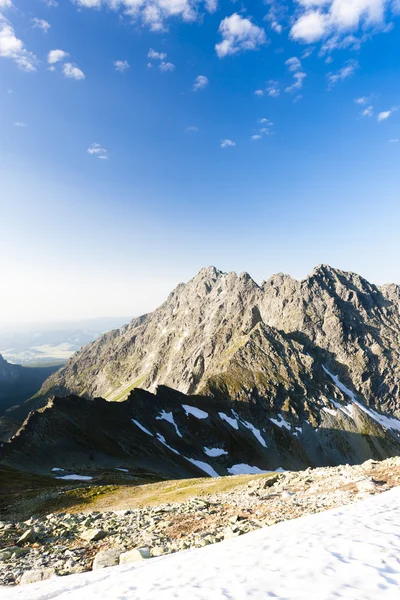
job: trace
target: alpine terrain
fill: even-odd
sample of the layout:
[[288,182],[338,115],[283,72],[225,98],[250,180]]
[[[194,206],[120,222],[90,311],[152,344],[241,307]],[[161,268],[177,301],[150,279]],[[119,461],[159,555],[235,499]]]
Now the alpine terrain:
[[3,446],[0,457],[5,465],[43,473],[58,465],[73,472],[79,469],[90,475],[98,469],[121,467],[158,477],[179,477],[234,474],[361,462],[369,458],[382,459],[400,453],[400,287],[393,285],[377,287],[359,276],[320,265],[302,282],[280,273],[259,286],[248,274],[223,273],[214,267],[203,269],[188,284],[180,284],[157,310],[140,317],[120,329],[107,333],[75,354],[68,363],[45,382],[39,393],[18,409],[7,414],[10,440]]

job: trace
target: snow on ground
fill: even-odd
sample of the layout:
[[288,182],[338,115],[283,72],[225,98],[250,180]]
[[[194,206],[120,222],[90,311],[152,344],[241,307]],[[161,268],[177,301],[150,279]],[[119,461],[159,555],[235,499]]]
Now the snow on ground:
[[157,433],[156,436],[159,441],[170,450],[174,453],[178,455],[180,455],[180,454],[177,450],[173,448],[167,443],[165,438],[159,433]]
[[165,410],[162,410],[160,414],[156,419],[157,420],[164,420],[172,424],[174,427],[178,436],[182,438],[183,437],[176,424],[172,412],[167,413]]
[[225,421],[229,424],[235,429],[237,430],[240,428],[239,427],[237,419],[230,417],[224,413],[220,412],[218,414],[221,419]]
[[84,481],[88,481],[93,479],[93,477],[76,474],[68,474],[70,475],[59,476],[55,477],[55,479],[62,480],[71,480]]
[[191,458],[185,457],[188,461],[195,465],[206,473],[212,477],[220,477],[220,475],[207,463]]
[[220,448],[210,448],[204,447],[203,450],[206,455],[212,457],[218,457],[224,455],[228,455],[228,452]]
[[355,504],[286,522],[217,544],[124,566],[64,577],[57,577],[41,583],[0,589],[1,600],[145,600],[266,600],[270,597],[279,600],[398,600],[400,585],[400,487]]
[[284,427],[288,430],[290,431],[291,429],[291,425],[285,420],[281,414],[279,416],[278,414],[279,421],[278,419],[270,418],[270,421],[274,423],[276,425],[281,428]]
[[190,414],[197,418],[198,419],[204,419],[208,418],[208,413],[202,410],[192,406],[183,404],[182,407],[184,410],[187,416]]
[[253,434],[263,447],[267,448],[267,445],[261,434],[260,430],[256,428],[250,423],[246,421],[243,421],[243,423]]
[[239,464],[237,464],[227,469],[230,474],[233,475],[256,474],[268,473],[269,471],[262,470],[255,466],[251,466],[243,463]]
[[132,418],[132,422],[144,432],[150,436],[154,437],[153,436],[153,434],[139,422],[137,420],[133,419]]
[[[323,365],[323,370],[327,373],[337,387],[346,395],[351,399],[353,403],[357,406],[371,418],[376,422],[385,428],[400,431],[400,420],[393,417],[388,417],[378,413],[372,409],[368,408],[358,401],[357,400],[355,394],[350,390],[339,380],[338,376],[334,375]],[[351,411],[352,405],[347,405],[346,409]],[[339,408],[343,410],[343,406]],[[336,406],[341,406],[335,403]]]
[[52,467],[52,472],[61,472],[65,470],[62,468],[54,467],[53,469]]
[[126,473],[129,473],[129,470],[125,468],[115,468],[115,470]]

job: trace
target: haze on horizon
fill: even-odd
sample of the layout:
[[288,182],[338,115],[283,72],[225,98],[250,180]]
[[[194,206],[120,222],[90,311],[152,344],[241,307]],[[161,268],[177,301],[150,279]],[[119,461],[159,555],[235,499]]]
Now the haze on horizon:
[[244,3],[242,9],[229,2],[184,1],[178,6],[157,0],[158,18],[147,19],[147,0],[134,17],[126,14],[127,2],[111,5],[106,0],[90,1],[0,0],[0,251],[3,259],[0,274],[0,323],[36,322],[144,314],[160,305],[176,285],[193,277],[203,267],[214,265],[224,271],[248,272],[258,283],[280,271],[302,280],[320,263],[355,272],[377,284],[400,283],[399,189],[400,113],[400,68],[399,5],[395,0],[364,0],[343,4],[343,0]]

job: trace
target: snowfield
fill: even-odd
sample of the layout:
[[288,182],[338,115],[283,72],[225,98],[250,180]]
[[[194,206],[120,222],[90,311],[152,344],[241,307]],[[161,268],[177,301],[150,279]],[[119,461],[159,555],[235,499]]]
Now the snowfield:
[[55,578],[36,584],[0,589],[1,600],[80,600],[228,600],[263,600],[270,598],[285,600],[331,600],[335,599],[358,600],[400,600],[400,488],[396,488],[382,494],[349,506],[283,523],[214,545],[120,567],[113,567],[84,574]]

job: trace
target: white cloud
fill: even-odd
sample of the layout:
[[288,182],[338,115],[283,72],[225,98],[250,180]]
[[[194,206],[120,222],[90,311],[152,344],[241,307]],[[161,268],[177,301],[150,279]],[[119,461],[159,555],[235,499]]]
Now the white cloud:
[[293,57],[285,61],[285,65],[288,67],[289,71],[293,72],[300,71],[302,67],[300,60],[296,57]]
[[378,122],[381,122],[388,119],[392,114],[394,109],[391,109],[391,110],[380,112],[377,117]]
[[67,78],[71,78],[77,80],[81,80],[85,79],[85,75],[82,70],[75,66],[71,63],[65,63],[63,66],[63,72],[65,77]]
[[262,139],[262,135],[258,134],[255,134],[251,136],[251,140],[256,141]]
[[153,60],[160,60],[160,61],[164,60],[167,56],[167,54],[158,52],[151,48],[150,47],[147,57]]
[[10,0],[0,0],[0,9],[7,9],[12,7],[12,1]]
[[[341,46],[344,36],[348,36],[347,45],[352,43],[350,32],[369,31],[373,33],[380,30],[387,31],[387,20],[396,9],[397,0],[296,0],[298,7],[296,18],[291,30],[291,37],[299,42],[311,43],[330,38],[330,49]],[[354,42],[359,44],[367,38],[363,37],[360,41],[353,37]]]
[[268,83],[266,90],[267,95],[274,98],[279,97],[280,93],[279,83],[271,79]]
[[326,17],[317,11],[311,11],[301,16],[292,27],[291,32],[291,38],[307,43],[312,43],[320,40],[326,33],[327,28]]
[[15,122],[14,125],[16,127],[26,127],[26,124],[23,122]]
[[165,22],[170,18],[179,18],[187,22],[194,22],[201,17],[201,8],[204,7],[207,12],[211,13],[215,12],[217,5],[217,0],[73,0],[77,6],[92,9],[99,9],[104,7],[116,11],[120,11],[134,22],[141,22],[153,31],[157,32],[164,31],[166,27]]
[[38,28],[42,30],[45,34],[51,27],[51,25],[45,20],[34,17],[32,20],[33,22],[33,28]]
[[302,72],[297,72],[293,74],[294,80],[295,80],[293,84],[285,88],[285,92],[292,93],[292,92],[300,90],[302,88],[304,79],[307,77],[306,73]]
[[175,70],[175,66],[174,64],[170,62],[166,62],[162,61],[159,66],[159,69],[163,72],[171,72]]
[[390,138],[389,143],[398,143],[400,140],[397,138],[393,139],[391,139]]
[[264,19],[266,21],[270,23],[270,26],[273,31],[278,34],[281,34],[283,30],[282,22],[286,23],[288,15],[288,8],[285,3],[278,0],[264,0],[264,4],[266,4],[269,6],[269,10]]
[[359,63],[354,60],[350,60],[338,71],[334,73],[328,73],[327,76],[329,89],[331,89],[334,85],[340,81],[348,78],[352,76],[357,68],[359,67]]
[[49,52],[48,57],[48,63],[50,64],[54,64],[58,62],[62,61],[70,55],[66,52],[62,50],[58,49]]
[[229,139],[225,139],[221,141],[220,147],[223,148],[233,147],[236,146],[236,143],[233,141]]
[[58,7],[58,5],[59,5],[57,0],[44,0],[46,5],[50,8],[53,7]]
[[116,70],[122,73],[126,71],[126,70],[130,68],[130,66],[127,60],[118,60],[114,62],[114,67],[115,65]]
[[193,90],[196,91],[197,91],[206,87],[209,83],[209,81],[207,77],[202,75],[200,75],[196,77],[195,82],[193,86]]
[[35,55],[27,50],[26,49],[22,40],[16,37],[13,27],[9,21],[0,13],[0,57],[11,59],[17,64],[20,69],[29,72],[31,72],[36,70],[37,59]]
[[251,22],[250,18],[245,18],[234,12],[230,17],[225,18],[220,22],[219,31],[222,37],[222,41],[215,46],[218,57],[221,58],[235,54],[241,51],[252,50],[256,50],[261,46],[267,43],[267,38],[264,30]]
[[369,106],[363,110],[361,114],[362,117],[372,117],[373,115],[373,107],[371,106]]
[[259,97],[262,97],[264,94],[264,90],[260,89],[256,90],[255,90],[254,94]]
[[368,98],[366,97],[359,97],[354,100],[355,103],[358,104],[362,105],[367,103],[368,102]]
[[191,126],[186,127],[185,131],[188,132],[195,132],[199,131],[199,128],[196,126],[193,125]]
[[87,148],[87,153],[91,155],[93,155],[100,159],[107,160],[108,158],[108,153],[107,149],[103,148],[100,144],[96,143],[92,143],[88,149]]

